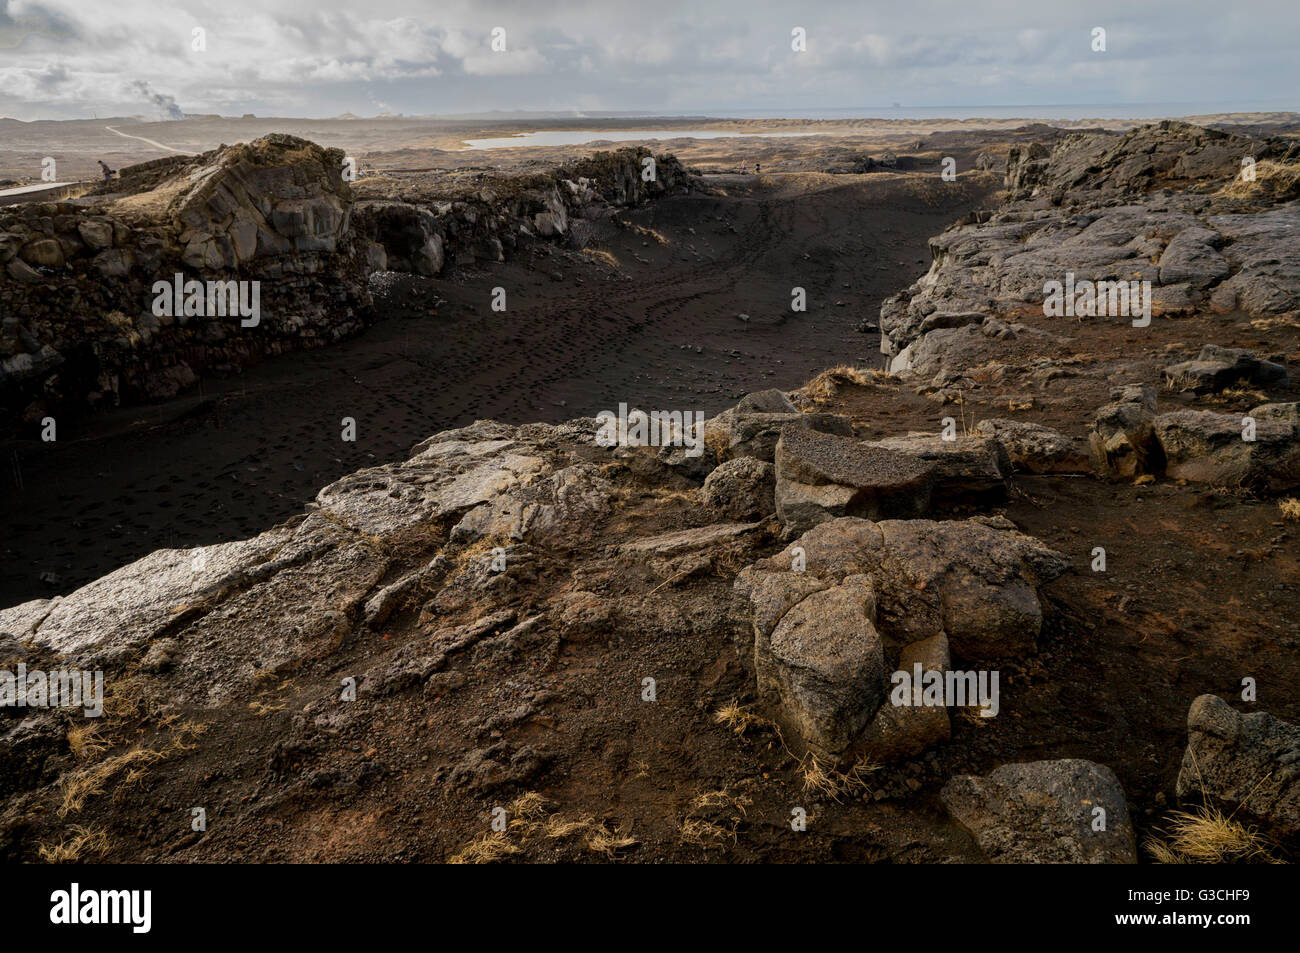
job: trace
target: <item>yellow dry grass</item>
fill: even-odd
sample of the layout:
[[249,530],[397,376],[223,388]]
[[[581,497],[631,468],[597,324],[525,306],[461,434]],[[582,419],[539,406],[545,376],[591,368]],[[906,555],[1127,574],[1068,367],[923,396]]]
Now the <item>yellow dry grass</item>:
[[110,844],[107,834],[103,829],[74,825],[69,828],[69,836],[55,844],[43,844],[38,847],[38,855],[42,861],[52,864],[75,863],[93,857],[99,857],[108,851]]
[[1260,862],[1280,863],[1271,853],[1267,842],[1258,831],[1211,807],[1204,806],[1192,811],[1182,811],[1171,814],[1168,827],[1160,836],[1154,835],[1147,839],[1144,846],[1157,863],[1168,864],[1202,863],[1213,864]]
[[1244,178],[1239,172],[1232,182],[1220,190],[1220,195],[1250,201],[1263,199],[1270,200],[1284,200],[1300,196],[1300,164],[1263,160],[1255,164],[1253,182]]
[[729,842],[734,843],[737,838],[736,831],[705,820],[693,818],[684,820],[679,830],[679,837],[682,842],[694,846],[707,847],[718,846]]
[[152,749],[138,748],[79,771],[66,773],[60,780],[62,800],[57,812],[60,817],[80,811],[90,797],[103,793],[104,787],[110,779],[121,771],[146,767],[164,758],[164,753]]
[[868,789],[867,777],[880,769],[880,765],[863,760],[857,762],[844,771],[825,765],[814,754],[808,754],[800,764],[799,769],[803,779],[803,788],[806,793],[823,795],[837,802],[842,798],[856,796]]
[[87,720],[68,728],[66,736],[71,752],[76,760],[84,761],[101,752],[107,750],[109,743],[100,735],[100,726],[95,722]]
[[841,365],[823,371],[803,386],[802,391],[816,403],[821,404],[834,398],[838,392],[840,387],[845,385],[864,386],[871,386],[887,376],[882,370],[857,368],[849,365]]
[[752,799],[745,795],[734,794],[726,788],[700,792],[693,798],[679,827],[679,838],[682,843],[707,848],[736,843],[738,827],[746,815]]
[[564,840],[582,836],[584,849],[612,859],[620,851],[637,844],[637,839],[620,829],[610,830],[606,823],[589,815],[567,817],[560,813],[550,813],[547,800],[537,792],[529,792],[514,800],[507,809],[506,831],[486,833],[472,841],[449,859],[450,864],[489,864],[520,853],[531,843],[543,840]]
[[733,700],[716,711],[714,715],[715,722],[726,727],[739,737],[743,738],[751,728],[767,724],[766,720],[743,707]]
[[597,262],[613,269],[617,269],[622,266],[617,257],[607,250],[587,248],[582,250],[583,255]]

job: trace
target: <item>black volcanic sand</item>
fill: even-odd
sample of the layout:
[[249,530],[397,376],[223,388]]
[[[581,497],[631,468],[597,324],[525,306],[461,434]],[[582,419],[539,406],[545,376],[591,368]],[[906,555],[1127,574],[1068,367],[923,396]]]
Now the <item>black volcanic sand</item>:
[[[164,404],[122,409],[61,425],[56,443],[22,440],[0,446],[5,572],[0,580],[0,606],[67,592],[159,548],[197,546],[249,537],[297,513],[324,485],[359,468],[407,458],[410,446],[433,433],[480,419],[555,422],[628,406],[719,412],[753,389],[797,387],[826,367],[847,363],[879,367],[878,336],[854,331],[861,319],[875,320],[882,300],[907,285],[929,266],[927,238],[982,202],[993,179],[941,184],[937,175],[814,175],[710,177],[708,183],[725,194],[675,197],[622,215],[633,227],[609,230],[598,246],[618,262],[542,244],[520,250],[506,264],[446,269],[438,280],[402,279],[368,332],[338,347],[271,358],[234,378],[204,381],[201,387]],[[807,289],[807,312],[789,310],[793,286]],[[491,288],[506,288],[508,312],[491,311]],[[357,442],[341,441],[341,418],[356,418]]]

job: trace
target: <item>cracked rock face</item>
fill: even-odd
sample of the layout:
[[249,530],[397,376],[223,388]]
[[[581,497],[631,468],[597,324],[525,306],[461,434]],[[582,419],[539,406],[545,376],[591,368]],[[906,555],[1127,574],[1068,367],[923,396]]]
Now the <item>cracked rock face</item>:
[[884,698],[885,671],[881,639],[873,624],[875,604],[870,578],[851,575],[840,586],[811,593],[787,611],[768,636],[756,658],[760,691],[774,691],[780,698],[784,712],[802,739],[811,747],[821,752],[836,753],[848,747],[874,715]]

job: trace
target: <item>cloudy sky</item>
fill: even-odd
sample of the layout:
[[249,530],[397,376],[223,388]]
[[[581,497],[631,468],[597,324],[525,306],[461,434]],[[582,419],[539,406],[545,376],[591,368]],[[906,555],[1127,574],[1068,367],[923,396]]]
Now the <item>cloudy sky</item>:
[[[494,110],[632,110],[666,114],[750,114],[881,107],[1166,103],[1263,109],[1300,109],[1298,0],[888,0],[799,0],[793,2],[714,0],[605,0],[601,2],[462,0],[353,0],[0,0],[0,114],[26,120],[139,114],[157,118],[182,112],[318,117],[355,113],[453,114]],[[1106,52],[1091,51],[1093,27],[1106,29]],[[806,30],[807,51],[791,50],[791,30]],[[491,50],[492,30],[505,29],[506,52]],[[205,32],[206,50],[192,50],[195,28]]]

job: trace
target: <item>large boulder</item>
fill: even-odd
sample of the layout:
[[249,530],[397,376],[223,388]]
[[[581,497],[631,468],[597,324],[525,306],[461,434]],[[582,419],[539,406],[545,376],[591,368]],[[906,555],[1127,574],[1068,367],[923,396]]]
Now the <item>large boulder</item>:
[[1286,386],[1289,374],[1283,365],[1259,359],[1253,352],[1244,349],[1226,348],[1213,345],[1205,345],[1196,359],[1175,364],[1164,368],[1165,377],[1175,386],[1201,393],[1219,391],[1243,382],[1262,387],[1277,387]]
[[1033,423],[1002,418],[987,418],[976,425],[974,433],[995,439],[1002,447],[1007,459],[1015,470],[1034,474],[1086,472],[1089,468],[1088,456],[1076,446],[1070,438],[1055,429]]
[[1009,461],[1001,444],[996,438],[983,434],[954,435],[952,439],[945,439],[941,434],[926,432],[914,432],[864,444],[897,453],[933,468],[932,504],[949,505],[961,503],[995,503],[1005,500],[1007,493],[1006,473],[1009,469]]
[[705,478],[702,494],[705,503],[716,508],[723,514],[736,519],[754,519],[771,515],[775,508],[775,469],[773,464],[751,457],[739,457],[722,463]]
[[1159,415],[1152,427],[1165,459],[1165,470],[1168,477],[1224,487],[1244,487],[1281,490],[1300,484],[1300,431],[1285,417],[1244,415],[1185,410]]
[[821,522],[841,516],[855,516],[874,519],[923,515],[929,508],[936,467],[914,456],[864,444],[856,440],[793,427],[784,430],[776,447],[776,510],[788,536],[793,536]]
[[[811,528],[777,555],[753,563],[738,574],[733,588],[738,611],[751,641],[740,646],[742,658],[754,666],[760,690],[777,698],[778,710],[804,743],[831,756],[858,749],[883,759],[911,756],[946,735],[948,715],[884,708],[885,685],[873,686],[876,645],[901,668],[921,662],[924,670],[948,668],[948,652],[966,659],[1013,658],[1033,651],[1043,615],[1036,588],[1060,574],[1069,565],[1063,557],[1023,534],[977,521],[875,521],[839,517]],[[819,635],[813,622],[820,617],[835,619],[835,624]],[[863,720],[863,712],[879,713],[874,720]]]
[[1154,389],[1147,385],[1127,385],[1111,393],[1112,402],[1101,407],[1096,413],[1089,439],[1094,465],[1099,474],[1110,479],[1129,479],[1142,474],[1158,471],[1163,463],[1154,435],[1156,400]]
[[1136,844],[1124,792],[1112,769],[1086,760],[1069,759],[1004,765],[984,777],[956,776],[942,789],[941,798],[953,819],[972,834],[989,863],[1047,863],[1062,864],[1137,863]]
[[878,524],[888,557],[877,580],[880,626],[903,637],[922,638],[943,630],[955,657],[988,660],[1019,657],[1034,651],[1044,616],[1037,588],[1060,575],[1070,565],[1067,559],[1031,537],[1009,528],[996,528],[976,519],[960,521],[886,521]]
[[884,700],[884,665],[881,638],[874,625],[875,600],[869,578],[853,575],[840,586],[811,593],[785,613],[768,638],[760,643],[756,661],[759,692],[775,692],[786,720],[808,747],[824,755],[836,755],[851,745]]
[[1300,726],[1280,720],[1265,712],[1241,714],[1215,695],[1201,695],[1194,700],[1188,714],[1189,741],[1177,780],[1176,794],[1184,801],[1197,806],[1210,805],[1230,816],[1265,827],[1269,833],[1284,840],[1300,833]]

